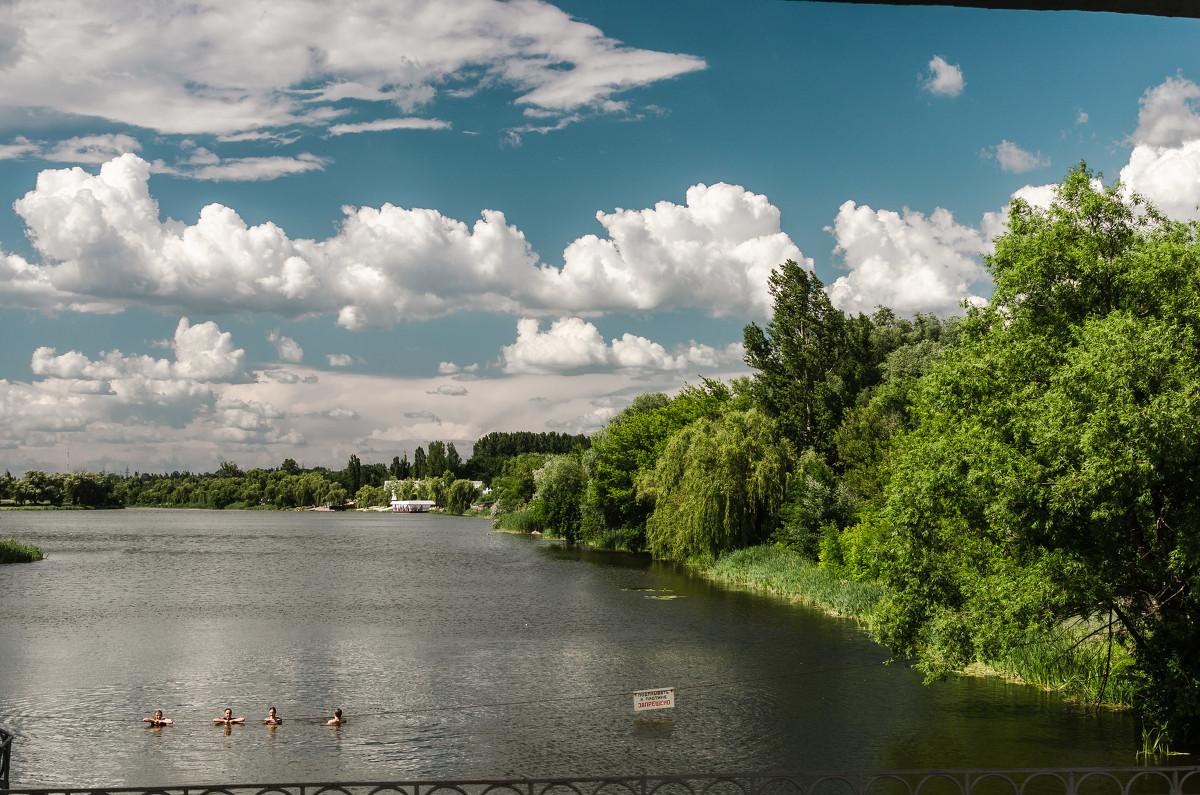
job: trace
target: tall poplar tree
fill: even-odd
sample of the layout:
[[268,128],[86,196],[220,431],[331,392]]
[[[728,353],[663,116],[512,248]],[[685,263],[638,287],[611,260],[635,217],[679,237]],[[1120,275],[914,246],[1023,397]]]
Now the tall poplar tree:
[[819,278],[790,259],[770,274],[768,285],[774,301],[773,317],[765,330],[753,322],[744,328],[745,362],[757,371],[753,379],[752,394],[756,402],[777,418],[784,434],[801,449],[811,447],[831,456],[834,450],[833,433],[841,422],[842,411],[848,399],[843,369],[858,359],[851,352],[851,342],[863,334],[853,334],[842,312],[833,307]]

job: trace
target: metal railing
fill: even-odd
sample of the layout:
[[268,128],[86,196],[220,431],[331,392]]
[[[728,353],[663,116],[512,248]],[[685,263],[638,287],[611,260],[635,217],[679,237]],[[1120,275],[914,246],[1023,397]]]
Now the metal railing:
[[8,732],[0,727],[0,789],[7,789],[9,784],[9,771],[11,748],[13,736]]
[[4,795],[1092,795],[1200,795],[1200,767],[1144,767],[1096,769],[904,770],[864,772],[803,772],[799,773],[606,777],[598,778],[333,783],[241,784],[190,786],[95,788],[63,787],[3,790]]

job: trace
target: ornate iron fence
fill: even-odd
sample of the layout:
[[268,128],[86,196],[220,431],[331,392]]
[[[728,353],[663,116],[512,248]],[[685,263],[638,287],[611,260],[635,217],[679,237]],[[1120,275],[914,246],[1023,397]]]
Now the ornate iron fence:
[[608,777],[600,778],[336,783],[246,784],[120,788],[81,788],[67,787],[4,790],[4,795],[1200,795],[1200,767],[1148,767],[1112,769],[913,770],[896,771]]

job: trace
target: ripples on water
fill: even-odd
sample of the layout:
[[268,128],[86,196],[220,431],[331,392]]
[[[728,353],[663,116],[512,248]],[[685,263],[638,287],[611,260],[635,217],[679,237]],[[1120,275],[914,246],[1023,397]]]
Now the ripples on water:
[[[0,725],[15,733],[12,786],[100,786],[297,781],[526,777],[769,770],[1132,764],[1134,730],[1128,716],[1086,713],[1036,689],[967,678],[927,687],[852,626],[773,598],[723,589],[641,556],[573,550],[531,538],[489,533],[486,521],[425,515],[127,510],[112,512],[0,512],[0,534],[42,546],[46,561],[0,567]],[[678,687],[674,710],[633,714],[629,690]],[[227,731],[210,723],[227,705],[248,721]],[[178,725],[154,730],[139,721],[159,707]],[[345,727],[322,725],[336,705],[353,717]],[[259,723],[272,704],[287,721],[274,730]]]

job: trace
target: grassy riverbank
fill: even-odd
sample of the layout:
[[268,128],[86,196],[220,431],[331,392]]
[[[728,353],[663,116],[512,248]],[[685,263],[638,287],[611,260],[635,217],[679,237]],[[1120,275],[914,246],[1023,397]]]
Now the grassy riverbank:
[[835,574],[793,551],[775,546],[757,546],[736,551],[722,556],[701,573],[712,579],[770,592],[823,610],[833,615],[851,618],[866,624],[874,610],[887,593],[887,589],[879,583],[842,580]]
[[[1077,621],[1063,625],[1058,631],[1016,648],[997,660],[977,663],[960,673],[968,675],[994,675],[1056,691],[1082,703],[1128,709],[1134,702],[1136,683],[1129,674],[1133,661],[1129,651],[1118,643],[1096,622]],[[711,579],[765,591],[821,609],[832,615],[854,619],[865,629],[869,629],[871,616],[889,591],[880,583],[845,580],[795,552],[777,546],[758,546],[726,554],[700,573]]]
[[21,543],[13,539],[6,540],[0,540],[0,564],[27,562],[33,562],[43,559],[43,551],[35,545]]

